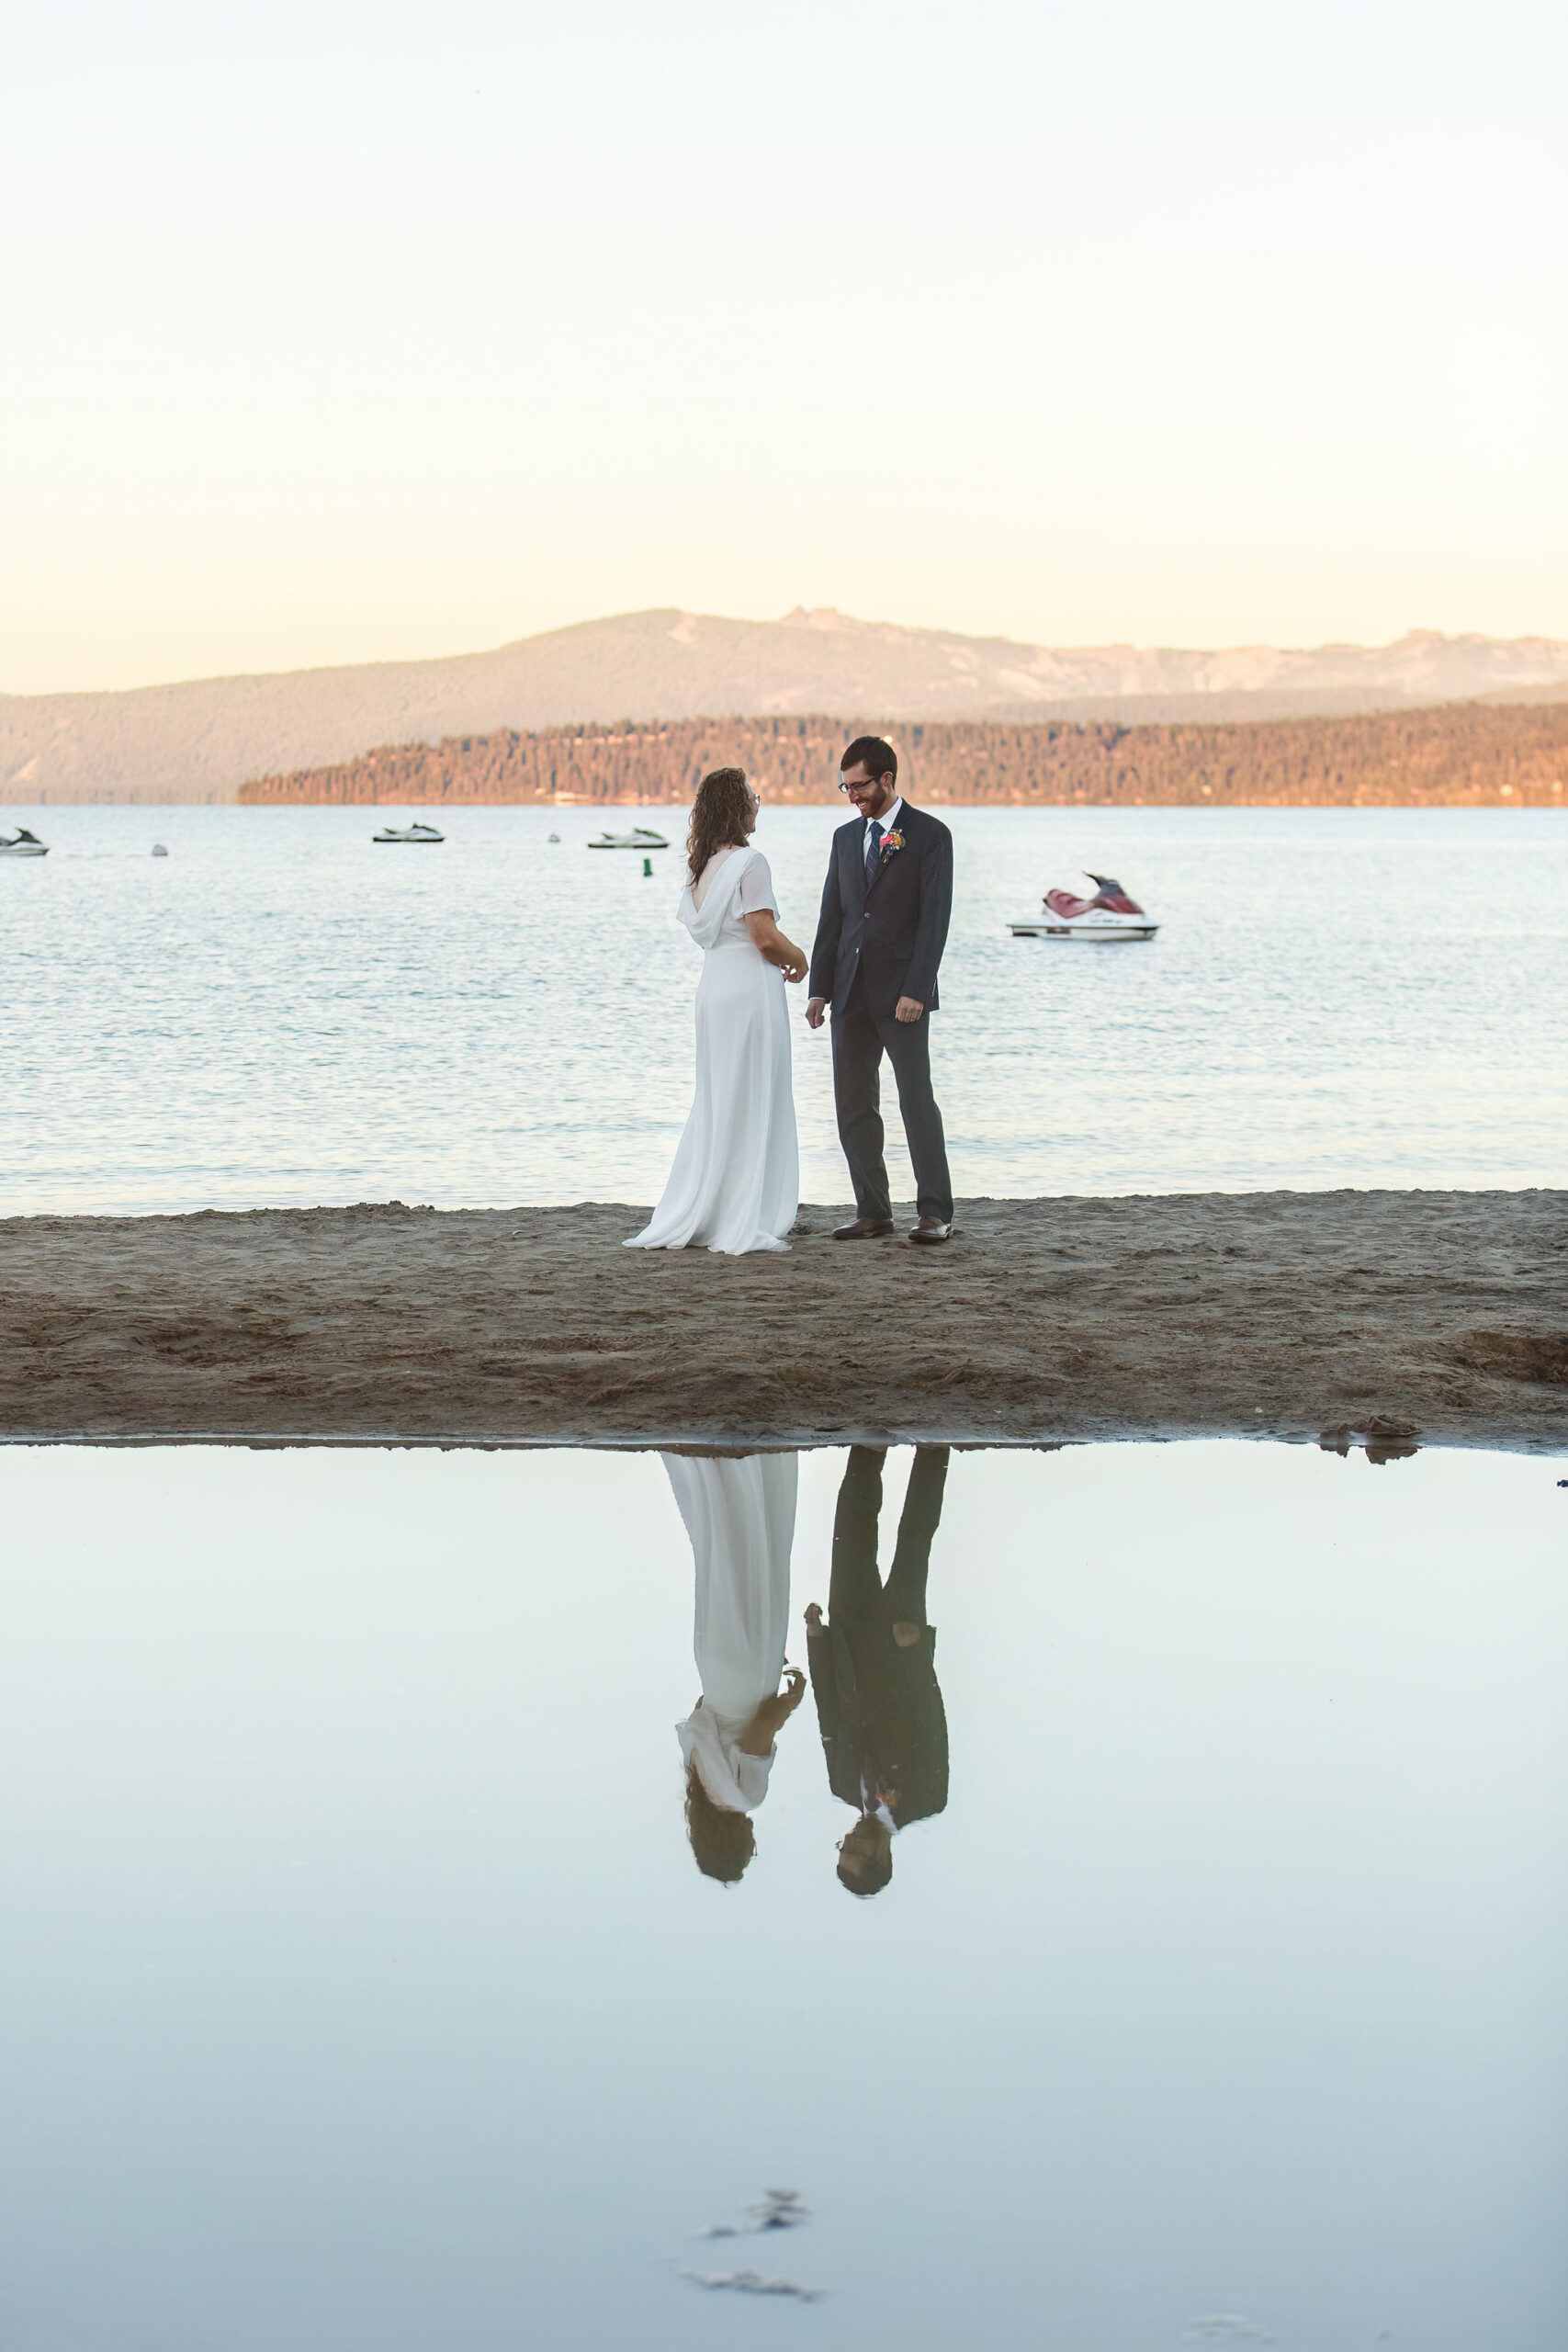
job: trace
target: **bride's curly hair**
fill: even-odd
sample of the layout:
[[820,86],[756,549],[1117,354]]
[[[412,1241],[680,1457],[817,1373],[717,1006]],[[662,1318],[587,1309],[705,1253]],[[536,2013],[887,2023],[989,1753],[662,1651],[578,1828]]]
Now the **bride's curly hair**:
[[697,1866],[704,1874],[728,1885],[739,1883],[755,1850],[754,1827],[749,1816],[718,1806],[705,1789],[694,1758],[688,1760],[685,1789],[685,1813],[689,1839]]
[[706,774],[698,787],[691,817],[687,841],[689,876],[694,885],[712,856],[722,847],[745,844],[751,810],[751,794],[744,769],[726,766]]

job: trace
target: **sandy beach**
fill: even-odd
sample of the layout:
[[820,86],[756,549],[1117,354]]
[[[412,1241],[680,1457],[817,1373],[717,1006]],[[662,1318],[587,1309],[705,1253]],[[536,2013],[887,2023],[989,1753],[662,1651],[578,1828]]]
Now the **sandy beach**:
[[789,1256],[624,1252],[645,1212],[615,1204],[456,1214],[399,1205],[118,1219],[42,1217],[0,1221],[0,1435],[11,1440],[787,1444],[928,1437],[977,1444],[1252,1434],[1396,1448],[1402,1442],[1551,1450],[1568,1444],[1568,1193],[1348,1192],[964,1201],[947,1249],[830,1242],[840,1209],[807,1207]]

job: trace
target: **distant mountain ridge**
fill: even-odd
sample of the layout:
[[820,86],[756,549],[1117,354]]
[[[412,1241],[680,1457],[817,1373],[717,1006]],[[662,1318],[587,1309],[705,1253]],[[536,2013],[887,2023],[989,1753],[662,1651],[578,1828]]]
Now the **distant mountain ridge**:
[[1345,715],[1471,698],[1545,700],[1568,694],[1568,641],[1414,631],[1386,648],[1333,645],[1300,650],[1249,646],[1208,652],[1125,646],[1055,649],[854,619],[833,611],[799,609],[777,622],[737,621],[670,608],[586,622],[474,655],[188,682],[118,692],[0,697],[0,801],[231,800],[243,782],[354,759],[378,746],[584,723],[874,709],[893,720],[1111,718],[1132,723]]

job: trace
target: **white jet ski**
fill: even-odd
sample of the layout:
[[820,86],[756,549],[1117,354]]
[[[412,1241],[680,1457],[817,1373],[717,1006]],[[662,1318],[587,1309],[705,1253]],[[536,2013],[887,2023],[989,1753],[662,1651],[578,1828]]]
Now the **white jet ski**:
[[605,831],[586,845],[592,850],[626,850],[646,852],[669,846],[668,839],[653,831],[640,827],[621,834]]
[[25,857],[40,857],[48,854],[48,846],[40,842],[34,834],[25,828],[19,828],[14,836],[0,836],[0,854]]
[[423,844],[443,842],[445,837],[439,831],[423,823],[417,823],[408,829],[400,830],[389,826],[373,835],[373,841],[378,844],[400,843]]
[[1086,899],[1057,888],[1045,892],[1041,916],[1014,921],[1009,925],[1013,936],[1066,941],[1077,940],[1106,944],[1153,939],[1159,927],[1113,878],[1090,874],[1098,887],[1096,896]]

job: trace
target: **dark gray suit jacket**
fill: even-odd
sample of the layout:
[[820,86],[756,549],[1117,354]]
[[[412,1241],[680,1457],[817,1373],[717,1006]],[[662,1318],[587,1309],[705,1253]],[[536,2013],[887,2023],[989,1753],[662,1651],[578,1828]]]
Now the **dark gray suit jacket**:
[[905,1650],[897,1645],[888,1623],[845,1619],[836,1608],[829,1624],[807,1639],[808,1666],[830,1786],[838,1798],[859,1810],[866,1789],[884,1792],[898,1829],[943,1811],[948,1799],[949,1746],[945,1711],[934,1668],[935,1628],[924,1627],[919,1643]]
[[878,871],[868,884],[863,860],[864,820],[857,816],[835,831],[809,972],[808,994],[829,1001],[834,1013],[843,1012],[857,969],[862,973],[873,1012],[889,1018],[901,996],[915,998],[931,1012],[938,1007],[938,969],[949,926],[953,880],[953,839],[944,824],[905,800],[897,820],[905,846],[893,852],[885,842]]

